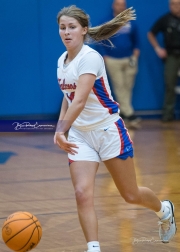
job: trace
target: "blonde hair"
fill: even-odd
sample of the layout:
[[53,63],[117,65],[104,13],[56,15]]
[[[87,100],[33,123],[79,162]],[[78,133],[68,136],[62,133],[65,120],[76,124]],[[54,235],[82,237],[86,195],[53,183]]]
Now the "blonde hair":
[[98,42],[105,40],[111,41],[108,39],[118,32],[119,29],[125,25],[128,21],[136,19],[135,15],[135,11],[131,8],[126,9],[111,20],[110,21],[98,26],[94,27],[88,27],[90,26],[89,15],[85,13],[82,9],[79,8],[74,5],[72,5],[68,7],[65,7],[59,11],[58,15],[57,16],[57,21],[59,25],[60,19],[63,15],[75,18],[80,24],[83,28],[86,27],[88,28],[87,34],[85,35],[84,40],[88,41],[89,39]]

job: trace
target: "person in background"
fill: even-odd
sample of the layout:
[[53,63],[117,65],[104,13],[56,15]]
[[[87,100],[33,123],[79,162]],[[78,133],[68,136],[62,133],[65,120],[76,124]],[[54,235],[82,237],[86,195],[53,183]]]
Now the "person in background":
[[[164,79],[165,77],[165,92],[162,119],[163,122],[166,122],[174,120],[174,112],[176,96],[175,90],[178,80],[178,70],[180,67],[180,0],[170,0],[169,3],[170,12],[164,15],[157,20],[148,33],[148,38],[156,53],[159,58],[165,60]],[[156,37],[159,32],[162,32],[164,39],[164,48],[160,46]]]
[[[108,74],[111,82],[115,97],[117,101],[120,105],[121,113],[120,115],[124,120],[127,126],[135,128],[139,128],[140,124],[140,118],[136,117],[134,111],[132,104],[132,94],[136,76],[138,68],[138,60],[140,53],[140,47],[139,42],[138,29],[135,21],[130,21],[114,36],[109,40],[113,43],[113,47],[109,45],[105,42],[99,44],[95,47],[98,52],[103,56]],[[110,16],[106,21],[107,21],[118,15],[118,14],[126,9],[126,0],[114,0],[112,7],[113,11]]]

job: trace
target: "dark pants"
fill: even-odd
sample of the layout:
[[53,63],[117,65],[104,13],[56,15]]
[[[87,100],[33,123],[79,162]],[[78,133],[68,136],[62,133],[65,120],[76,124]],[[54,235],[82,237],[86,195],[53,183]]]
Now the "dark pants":
[[174,117],[174,110],[176,98],[175,90],[175,86],[177,85],[178,78],[177,74],[178,70],[180,67],[180,55],[169,54],[165,62],[165,74],[164,72],[165,80],[165,94],[163,112],[163,118],[168,120],[169,119],[173,119]]

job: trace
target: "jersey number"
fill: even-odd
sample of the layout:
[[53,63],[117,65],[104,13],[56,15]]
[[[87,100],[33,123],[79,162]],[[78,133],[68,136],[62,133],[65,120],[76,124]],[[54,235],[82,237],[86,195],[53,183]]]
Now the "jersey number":
[[72,103],[72,101],[74,98],[75,92],[71,92],[69,95],[68,93],[66,94],[68,98]]

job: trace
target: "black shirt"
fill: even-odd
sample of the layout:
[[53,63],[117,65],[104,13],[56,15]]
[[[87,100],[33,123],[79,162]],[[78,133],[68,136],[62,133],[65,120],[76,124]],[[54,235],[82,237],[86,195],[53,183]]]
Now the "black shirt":
[[158,19],[152,27],[151,30],[151,32],[155,35],[160,32],[162,32],[164,36],[164,43],[166,48],[169,53],[175,53],[180,54],[180,18],[175,16],[171,13],[169,13],[165,15]]

